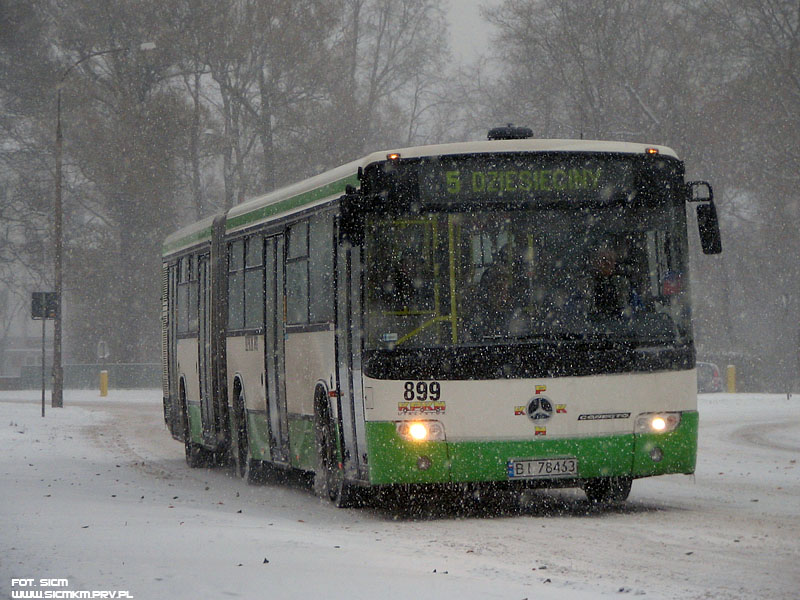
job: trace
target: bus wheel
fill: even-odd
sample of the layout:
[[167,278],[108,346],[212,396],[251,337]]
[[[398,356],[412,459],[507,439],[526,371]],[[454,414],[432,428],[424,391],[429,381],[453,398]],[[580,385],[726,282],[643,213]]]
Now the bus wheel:
[[236,462],[235,460],[237,474],[241,477],[249,484],[264,483],[262,461],[253,458],[249,439],[244,392],[240,384],[237,382],[235,394],[236,400],[237,428],[237,445]]
[[583,486],[586,495],[589,501],[594,504],[617,502],[622,502],[626,500],[631,490],[632,482],[632,477],[608,477],[589,480]]
[[350,484],[346,482],[335,435],[335,429],[331,416],[327,399],[323,392],[317,392],[315,402],[315,414],[314,425],[316,445],[317,463],[314,479],[314,485],[315,493],[320,497],[329,501],[337,507],[343,508],[357,505],[357,498],[356,489]]
[[208,458],[206,451],[199,445],[194,443],[191,438],[191,429],[189,420],[188,409],[183,389],[181,389],[181,423],[183,435],[186,461],[189,467],[196,468],[206,466]]

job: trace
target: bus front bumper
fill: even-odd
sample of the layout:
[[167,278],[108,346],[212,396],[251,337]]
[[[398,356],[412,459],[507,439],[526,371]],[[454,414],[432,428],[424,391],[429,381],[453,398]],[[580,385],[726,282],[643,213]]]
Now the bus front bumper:
[[[699,417],[696,411],[682,412],[680,425],[670,433],[624,434],[576,438],[493,441],[447,441],[411,442],[399,437],[394,422],[366,422],[370,483],[374,485],[395,484],[434,484],[509,481],[509,460],[571,458],[578,461],[578,475],[571,480],[607,477],[629,476],[635,478],[674,473],[693,473],[695,468]],[[547,477],[524,481],[530,484],[548,482]],[[559,478],[554,477],[548,481],[557,484]]]

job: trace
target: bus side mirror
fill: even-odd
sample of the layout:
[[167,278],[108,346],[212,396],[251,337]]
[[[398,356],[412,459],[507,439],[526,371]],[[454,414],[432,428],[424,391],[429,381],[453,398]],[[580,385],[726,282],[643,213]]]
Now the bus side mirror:
[[692,202],[701,202],[696,208],[699,233],[703,254],[720,254],[722,251],[721,238],[717,213],[713,199],[713,191],[710,184],[704,181],[695,181],[686,183],[690,193],[688,200]]
[[717,214],[714,202],[697,206],[697,218],[702,250],[704,254],[720,254],[722,251],[721,238],[719,227]]
[[364,243],[365,227],[365,200],[363,195],[350,187],[347,193],[340,198],[340,204],[341,214],[339,222],[340,240],[348,242],[354,246],[360,246]]

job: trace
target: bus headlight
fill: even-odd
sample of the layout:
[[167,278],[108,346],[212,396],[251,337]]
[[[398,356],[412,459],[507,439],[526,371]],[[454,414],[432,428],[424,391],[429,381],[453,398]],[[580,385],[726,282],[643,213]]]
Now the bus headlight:
[[664,412],[662,413],[643,413],[637,416],[635,423],[635,433],[667,433],[675,430],[679,425],[681,421],[681,412]]
[[402,421],[396,423],[396,429],[399,436],[405,440],[414,442],[433,441],[445,441],[445,434],[443,425],[437,421]]

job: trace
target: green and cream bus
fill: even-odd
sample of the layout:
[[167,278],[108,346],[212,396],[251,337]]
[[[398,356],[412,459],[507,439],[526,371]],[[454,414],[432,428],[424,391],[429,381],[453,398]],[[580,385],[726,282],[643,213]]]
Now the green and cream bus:
[[695,467],[698,421],[688,270],[687,203],[695,203],[703,252],[716,254],[722,249],[710,185],[684,181],[684,165],[669,147],[617,142],[531,139],[529,130],[508,127],[492,130],[488,141],[416,147],[377,153],[252,200],[176,232],[165,240],[163,254],[164,417],[174,438],[184,442],[189,465],[229,462],[250,481],[288,469],[314,473],[317,491],[337,505],[348,505],[365,491],[386,486],[480,490],[484,488],[518,490],[533,487],[581,487],[593,503],[626,499],[633,479],[669,473],[692,473]]

